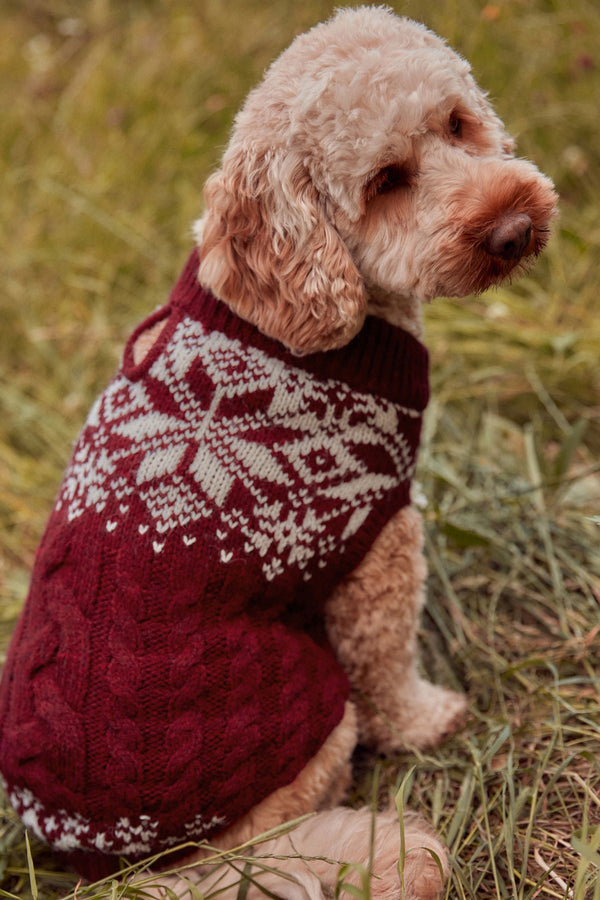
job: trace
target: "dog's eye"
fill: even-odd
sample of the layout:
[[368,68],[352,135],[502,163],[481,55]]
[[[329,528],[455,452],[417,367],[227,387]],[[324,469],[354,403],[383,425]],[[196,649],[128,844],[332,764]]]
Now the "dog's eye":
[[367,185],[366,190],[366,198],[369,200],[376,196],[392,192],[397,189],[410,186],[411,182],[411,174],[406,168],[398,164],[392,164],[381,169],[371,180]]
[[453,112],[449,119],[449,130],[451,134],[455,137],[459,138],[462,136],[462,132],[463,124],[461,118]]

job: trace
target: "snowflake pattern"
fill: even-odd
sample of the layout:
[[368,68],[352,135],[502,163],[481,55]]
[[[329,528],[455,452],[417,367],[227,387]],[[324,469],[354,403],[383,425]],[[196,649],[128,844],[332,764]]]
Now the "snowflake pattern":
[[[200,323],[185,316],[178,324],[169,343],[142,379],[131,381],[120,371],[93,407],[63,481],[57,505],[72,522],[89,509],[103,517],[107,532],[116,531],[128,516],[133,496],[142,501],[146,516],[136,523],[138,532],[159,554],[174,537],[188,547],[197,542],[198,523],[205,519],[220,542],[220,562],[227,564],[241,545],[246,554],[257,555],[266,580],[273,580],[287,567],[294,566],[310,579],[309,565],[319,565],[336,547],[340,552],[387,493],[412,477],[416,452],[403,433],[401,417],[418,418],[420,413],[331,379],[325,380],[217,331],[206,332]],[[375,455],[382,462],[374,469],[367,461]]]

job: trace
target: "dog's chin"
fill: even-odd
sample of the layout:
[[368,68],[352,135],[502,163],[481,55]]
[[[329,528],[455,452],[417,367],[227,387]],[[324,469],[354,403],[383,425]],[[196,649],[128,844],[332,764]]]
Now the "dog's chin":
[[479,295],[488,289],[511,283],[527,273],[547,244],[550,232],[549,227],[541,226],[535,229],[530,242],[523,255],[515,259],[505,259],[489,254],[482,245],[476,242],[463,242],[461,246],[456,248],[456,265],[452,265],[451,257],[447,254],[437,271],[437,279],[434,296],[443,297],[464,297],[470,295]]

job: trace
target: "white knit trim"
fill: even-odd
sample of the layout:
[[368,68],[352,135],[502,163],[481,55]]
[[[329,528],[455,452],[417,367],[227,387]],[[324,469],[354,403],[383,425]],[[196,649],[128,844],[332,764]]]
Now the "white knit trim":
[[136,819],[121,817],[109,828],[101,830],[91,821],[78,813],[70,813],[63,809],[50,810],[28,789],[15,788],[7,792],[9,801],[22,820],[25,826],[39,838],[60,852],[71,852],[75,850],[94,850],[113,855],[140,856],[158,852],[189,840],[200,840],[216,828],[225,827],[226,819],[215,816],[207,820],[199,814],[191,821],[183,825],[179,835],[158,841],[159,821],[143,814]]
[[[234,558],[233,547],[242,544],[246,553],[258,556],[265,579],[271,580],[292,565],[308,578],[308,564],[344,550],[344,545],[388,492],[412,477],[416,460],[402,433],[400,416],[419,417],[419,412],[350,388],[340,381],[324,381],[216,331],[206,335],[201,324],[185,317],[179,324],[171,341],[150,369],[149,376],[170,393],[171,416],[156,409],[146,385],[119,374],[93,407],[64,480],[57,507],[65,506],[70,522],[90,508],[104,518],[107,533],[117,532],[126,518],[133,493],[144,502],[148,517],[136,528],[143,539],[150,541],[155,553],[162,553],[168,537],[191,547],[195,541],[192,526],[202,519],[211,519],[211,531],[221,543],[220,559],[225,565]],[[353,449],[362,446],[379,449],[393,459],[394,475],[373,473]],[[233,487],[240,477],[254,501],[252,525],[244,511],[228,501]],[[187,377],[193,365],[201,364],[213,396],[208,404],[190,388]],[[254,439],[256,430],[276,426],[297,436],[269,446]],[[272,392],[268,409],[245,407],[244,402],[260,391]],[[120,460],[143,453],[135,472],[126,477],[119,473]],[[198,485],[190,490],[179,469],[186,454],[191,458],[186,471]],[[286,491],[286,506],[273,498],[268,486],[273,483]],[[337,541],[332,535],[331,520],[338,522]],[[226,412],[226,400],[234,400],[232,414]],[[321,509],[324,500],[331,512]]]

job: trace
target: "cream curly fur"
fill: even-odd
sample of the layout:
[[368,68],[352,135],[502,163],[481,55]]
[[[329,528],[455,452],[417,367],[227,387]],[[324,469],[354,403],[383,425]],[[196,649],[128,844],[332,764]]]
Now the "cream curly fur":
[[[543,249],[556,200],[552,185],[531,163],[514,158],[514,143],[471,76],[468,64],[426,28],[380,7],[341,10],[333,19],[298,37],[271,67],[239,113],[221,167],[206,183],[206,210],[195,231],[200,250],[199,281],[246,319],[299,354],[344,346],[359,331],[367,314],[376,314],[422,338],[421,304],[438,295],[466,295],[510,278]],[[409,507],[388,524],[360,566],[329,599],[326,609],[328,633],[355,691],[343,721],[295,782],[261,803],[245,819],[219,837],[218,845],[227,849],[286,820],[337,803],[350,777],[350,757],[358,739],[384,751],[432,745],[457,727],[465,711],[465,697],[427,682],[418,674],[416,636],[426,577],[419,515]],[[399,832],[395,811],[376,815],[373,897],[437,898],[448,870],[444,848],[424,822],[408,815],[406,823],[407,858],[402,885],[398,874]],[[267,857],[291,853],[366,862],[369,850],[370,812],[337,808],[307,820],[290,835],[260,846]],[[320,859],[308,865],[297,859],[276,862],[296,881],[285,883],[272,874],[261,875],[264,887],[287,897],[320,898],[334,887],[338,868]],[[141,337],[137,355],[142,356],[156,335]],[[184,890],[184,881],[165,881],[165,885]],[[429,850],[441,860],[441,871]]]

